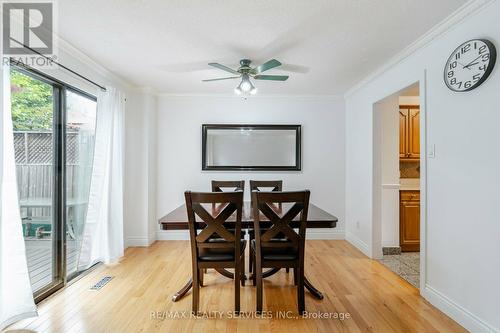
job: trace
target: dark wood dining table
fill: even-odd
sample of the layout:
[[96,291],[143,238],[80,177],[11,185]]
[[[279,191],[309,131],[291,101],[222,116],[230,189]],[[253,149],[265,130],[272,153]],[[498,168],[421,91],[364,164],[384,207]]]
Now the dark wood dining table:
[[[314,228],[335,228],[338,221],[338,218],[313,204],[309,203],[308,214],[307,229]],[[162,230],[188,230],[188,218],[185,204],[183,204],[158,220]],[[253,229],[253,217],[251,207],[251,202],[245,201],[243,206],[242,217],[242,229]],[[177,292],[173,295],[172,300],[177,301],[187,294],[192,287],[192,280],[190,277],[186,284]],[[315,297],[319,299],[323,299],[323,294],[311,284],[309,280],[305,276],[304,284],[308,291]],[[223,269],[216,269],[219,273],[229,278],[234,278],[233,273]],[[267,277],[272,275],[279,271],[279,269],[271,269],[263,273],[263,277]],[[294,228],[298,228],[298,217],[289,224]],[[265,227],[266,225],[265,218],[262,214],[261,223]],[[228,219],[225,223],[230,223],[235,220],[234,216]],[[287,210],[286,203],[282,208],[285,213]],[[199,222],[201,227],[204,222]],[[214,206],[212,209],[216,209]]]

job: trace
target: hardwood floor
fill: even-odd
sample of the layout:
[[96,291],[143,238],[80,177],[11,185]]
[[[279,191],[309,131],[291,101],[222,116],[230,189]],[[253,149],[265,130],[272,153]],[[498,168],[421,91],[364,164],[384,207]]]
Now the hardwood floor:
[[[175,303],[170,300],[173,293],[181,287],[191,274],[190,249],[188,241],[161,241],[148,248],[129,248],[120,264],[108,267],[101,265],[88,274],[47,300],[39,304],[39,317],[24,320],[13,325],[7,330],[24,329],[40,332],[221,332],[372,332],[466,332],[464,329],[419,296],[418,290],[376,261],[369,259],[345,241],[308,241],[306,252],[306,271],[310,279],[326,296],[322,301],[314,299],[306,292],[306,310],[310,313],[348,313],[351,317],[343,319],[291,318],[276,318],[278,311],[289,311],[293,317],[297,314],[296,293],[293,283],[293,274],[282,271],[264,281],[264,311],[271,311],[272,318],[227,319],[233,309],[233,281],[211,270],[205,276],[205,284],[200,293],[200,311],[215,316],[211,311],[227,311],[224,318],[164,318],[164,314],[188,315],[191,308],[191,294]],[[248,283],[241,290],[241,308],[245,315],[252,315],[255,308],[255,288]],[[115,276],[105,287],[98,291],[91,291],[89,287],[106,275]]]

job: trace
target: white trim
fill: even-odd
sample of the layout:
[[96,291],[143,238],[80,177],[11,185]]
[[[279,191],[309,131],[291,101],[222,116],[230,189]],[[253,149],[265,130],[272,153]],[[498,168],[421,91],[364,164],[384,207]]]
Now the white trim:
[[111,81],[116,82],[129,89],[133,89],[137,87],[136,86],[123,78],[107,69],[96,61],[77,48],[67,41],[58,36],[57,37],[58,48],[83,64],[88,66],[92,70],[96,73]]
[[428,260],[427,253],[427,206],[428,208],[427,199],[428,184],[427,169],[428,162],[427,149],[427,135],[428,121],[427,98],[427,71],[425,68],[419,81],[420,101],[421,101],[420,108],[420,186],[420,273],[420,293],[422,294],[423,287],[427,284],[427,264]]
[[[323,229],[308,229],[306,235],[306,239],[315,240],[341,240],[345,239],[345,232],[342,230],[336,230],[328,228]],[[156,240],[189,240],[189,234],[188,230],[161,230],[156,232]]]
[[307,229],[306,234],[306,239],[313,240],[344,240],[345,238],[345,231],[343,230],[337,230],[330,228],[319,228],[317,229]]
[[377,77],[400,63],[417,51],[425,46],[461,22],[466,18],[476,13],[496,0],[470,0],[442,21],[436,25],[422,36],[414,42],[390,59],[388,61],[351,88],[343,96],[347,98]]
[[160,230],[156,232],[156,239],[160,241],[167,240],[189,240],[189,231],[187,230]]
[[364,254],[369,257],[371,257],[371,256],[368,245],[351,232],[347,231],[345,233],[345,239],[350,243],[357,248]]
[[125,241],[125,248],[130,247],[147,247],[151,245],[154,241],[154,238],[152,242],[149,238],[145,237],[127,237]]
[[429,285],[426,285],[421,292],[422,296],[432,304],[442,311],[469,331],[474,332],[498,332],[500,331],[478,317],[440,292]]
[[[345,99],[343,94],[258,94],[247,97],[252,99],[279,98],[286,98],[309,99],[326,98],[340,101],[344,101]],[[204,98],[225,98],[244,99],[244,97],[235,94],[231,92],[229,93],[174,93],[158,92],[157,95],[158,97],[171,98],[180,98],[178,99],[187,98],[197,97]]]
[[401,186],[400,184],[382,184],[382,188],[385,189],[397,189],[399,190]]

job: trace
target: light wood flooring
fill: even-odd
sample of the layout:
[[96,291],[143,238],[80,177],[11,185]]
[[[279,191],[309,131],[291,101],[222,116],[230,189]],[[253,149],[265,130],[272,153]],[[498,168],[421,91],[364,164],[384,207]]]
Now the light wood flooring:
[[[200,311],[212,316],[219,316],[209,311],[223,311],[224,318],[159,318],[166,314],[188,315],[191,308],[191,293],[176,303],[171,302],[171,295],[182,286],[191,274],[190,250],[188,241],[167,241],[157,242],[148,248],[129,248],[120,264],[107,267],[102,265],[50,298],[39,304],[39,317],[24,320],[13,325],[8,330],[25,329],[37,332],[276,332],[464,332],[463,328],[420,297],[417,289],[378,262],[369,259],[347,242],[332,241],[307,241],[306,258],[306,272],[310,279],[325,295],[324,300],[316,300],[306,291],[306,310],[313,314],[323,313],[335,317],[335,313],[350,314],[348,319],[295,318],[297,311],[296,294],[291,273],[287,274],[284,270],[264,281],[264,309],[274,318],[228,319],[233,309],[233,281],[211,270],[205,276],[205,284],[200,293]],[[251,316],[255,308],[255,288],[248,283],[241,289],[242,311]],[[90,287],[105,275],[115,276],[105,287],[98,291],[91,291]],[[293,318],[277,318],[278,310],[283,315]]]

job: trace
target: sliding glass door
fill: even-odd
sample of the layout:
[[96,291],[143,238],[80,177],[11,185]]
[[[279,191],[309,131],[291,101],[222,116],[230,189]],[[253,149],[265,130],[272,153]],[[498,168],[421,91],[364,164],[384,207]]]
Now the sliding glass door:
[[70,277],[78,273],[78,260],[81,247],[87,210],[93,162],[96,121],[96,101],[75,91],[70,90],[66,90],[65,98],[66,104],[66,219],[67,235],[66,233],[67,275]]
[[54,204],[55,169],[54,132],[57,89],[47,82],[14,69],[11,72],[11,103],[14,137],[16,168],[19,196],[19,202],[23,227],[28,267],[33,291],[37,293],[44,289],[62,283],[61,277],[57,272],[57,259],[59,255],[57,245],[57,224],[54,218],[55,209]]
[[23,231],[25,240],[28,268],[33,291],[36,300],[42,299],[63,286],[67,280],[77,274],[77,260],[83,234],[91,179],[96,119],[96,101],[93,97],[33,70],[23,68],[11,67],[11,104],[13,124],[17,179]]

